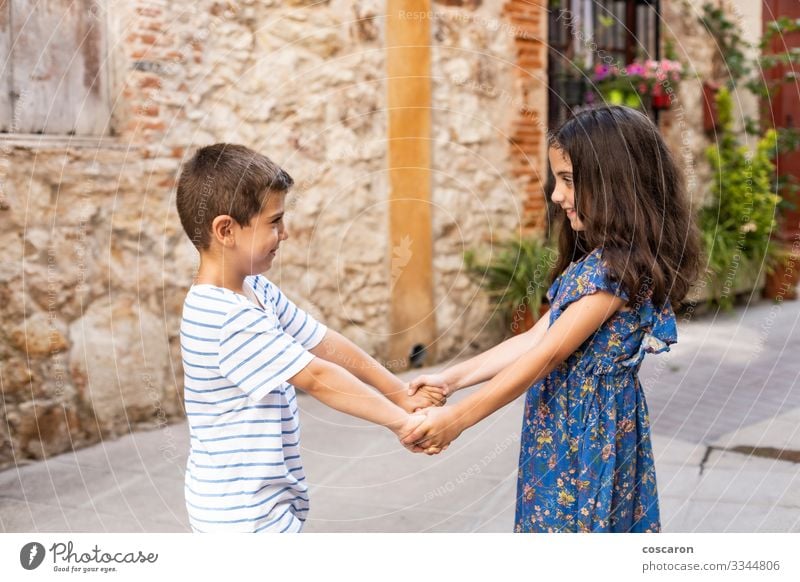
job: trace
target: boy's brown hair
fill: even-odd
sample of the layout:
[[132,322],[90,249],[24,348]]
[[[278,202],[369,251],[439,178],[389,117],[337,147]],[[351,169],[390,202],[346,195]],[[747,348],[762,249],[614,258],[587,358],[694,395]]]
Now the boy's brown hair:
[[200,148],[190,160],[184,164],[178,182],[176,202],[180,220],[185,232],[198,250],[208,249],[211,241],[211,226],[216,216],[229,215],[242,226],[247,226],[252,218],[261,211],[267,194],[271,192],[287,192],[294,182],[290,175],[267,157],[242,145],[220,143]]

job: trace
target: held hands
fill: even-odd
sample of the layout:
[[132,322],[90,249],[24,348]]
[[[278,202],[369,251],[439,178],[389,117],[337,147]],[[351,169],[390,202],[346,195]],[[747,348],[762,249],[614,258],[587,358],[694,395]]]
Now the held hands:
[[396,403],[408,413],[413,413],[432,406],[437,407],[443,406],[446,402],[446,396],[441,388],[433,386],[424,386],[419,389],[412,391],[410,389],[405,393],[399,396]]
[[410,414],[409,419],[396,433],[404,447],[413,452],[423,452],[429,455],[437,454],[447,449],[452,441],[464,431],[453,408],[444,407],[448,395],[455,391],[455,387],[448,382],[442,374],[426,374],[418,377],[409,384],[407,394],[396,403]]
[[400,441],[403,446],[412,452],[416,452],[413,445],[406,445],[405,441],[413,432],[425,419],[425,415],[418,413],[416,414],[409,414],[401,425],[396,427],[390,427]]
[[438,390],[446,397],[452,394],[456,388],[450,384],[443,374],[426,374],[418,377],[410,382],[409,387],[409,395],[414,395],[417,391],[424,390]]
[[447,449],[450,443],[458,437],[464,429],[459,420],[454,408],[450,407],[442,408],[428,408],[413,416],[422,416],[422,420],[416,422],[413,428],[405,437],[401,437],[401,441],[405,447],[414,452],[424,452],[429,455],[437,454]]

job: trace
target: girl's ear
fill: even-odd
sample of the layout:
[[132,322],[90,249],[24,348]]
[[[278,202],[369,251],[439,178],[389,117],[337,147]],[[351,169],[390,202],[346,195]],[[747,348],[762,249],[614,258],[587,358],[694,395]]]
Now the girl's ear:
[[235,243],[235,239],[234,232],[238,224],[230,215],[219,215],[213,220],[211,228],[212,238],[224,247],[232,247]]

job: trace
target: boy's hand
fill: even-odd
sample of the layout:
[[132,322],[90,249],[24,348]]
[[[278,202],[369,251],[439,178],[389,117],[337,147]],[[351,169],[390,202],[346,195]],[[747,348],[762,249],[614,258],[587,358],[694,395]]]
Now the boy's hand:
[[440,390],[442,394],[446,397],[454,392],[454,387],[445,378],[443,374],[426,374],[418,377],[410,382],[409,387],[409,395],[414,395],[416,392],[424,387],[431,388],[435,388]]
[[436,454],[446,449],[452,441],[456,439],[466,427],[462,427],[454,408],[450,407],[443,408],[429,408],[420,412],[424,416],[424,420],[415,427],[406,437],[401,439],[405,446],[416,452],[424,452],[429,455]]
[[411,445],[406,445],[404,442],[405,438],[409,436],[413,431],[416,428],[425,420],[425,415],[421,414],[409,414],[406,420],[402,425],[395,429],[392,429],[405,448],[413,452],[420,452],[423,450]]
[[443,406],[447,399],[440,388],[424,386],[412,395],[404,394],[397,399],[396,403],[407,412],[412,413],[433,406]]

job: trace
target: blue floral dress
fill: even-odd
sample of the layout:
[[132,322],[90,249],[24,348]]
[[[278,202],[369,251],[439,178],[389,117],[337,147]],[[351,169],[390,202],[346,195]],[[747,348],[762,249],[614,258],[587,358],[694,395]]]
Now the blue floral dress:
[[[617,311],[563,363],[529,389],[525,404],[519,465],[515,525],[515,532],[660,532],[658,497],[647,406],[638,373],[644,354],[668,351],[678,337],[675,316],[668,300],[663,309],[656,310],[649,296],[638,310]],[[629,298],[619,284],[611,281],[599,247],[563,272],[548,290],[551,326],[571,302],[600,290],[615,293],[625,300]]]

